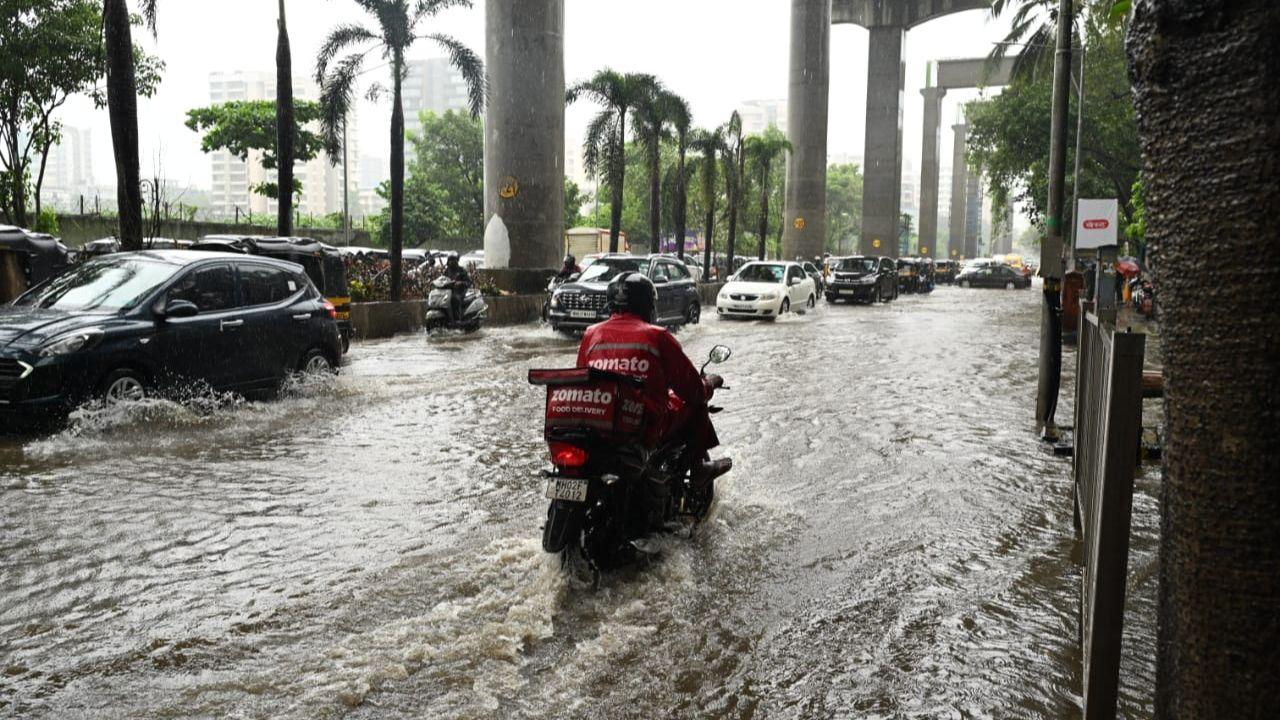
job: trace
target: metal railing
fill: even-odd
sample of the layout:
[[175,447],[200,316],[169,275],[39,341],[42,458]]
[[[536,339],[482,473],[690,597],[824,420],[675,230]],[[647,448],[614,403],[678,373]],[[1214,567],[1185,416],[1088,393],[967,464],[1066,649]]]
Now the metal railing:
[[1074,472],[1076,515],[1084,546],[1084,563],[1080,611],[1080,641],[1082,645],[1084,718],[1114,718],[1116,710],[1134,476],[1141,442],[1142,388],[1145,335],[1117,331],[1082,303],[1076,386]]

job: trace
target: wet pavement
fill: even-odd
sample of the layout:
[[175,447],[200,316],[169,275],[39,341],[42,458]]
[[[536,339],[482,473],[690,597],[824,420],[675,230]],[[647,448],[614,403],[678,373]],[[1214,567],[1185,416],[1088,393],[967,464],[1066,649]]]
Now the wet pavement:
[[[708,320],[678,335],[694,358],[721,342],[733,348],[717,427],[736,468],[723,482],[713,516],[692,539],[668,538],[656,563],[611,575],[594,591],[541,553],[541,394],[524,381],[528,368],[571,365],[576,344],[534,327],[490,329],[473,336],[410,336],[356,346],[340,379],[292,388],[277,402],[210,401],[197,407],[154,402],[77,415],[70,429],[50,437],[0,440],[0,717],[354,717],[1060,718],[1078,715],[1077,567],[1068,461],[1046,453],[1032,434],[1039,292],[942,289],[878,307],[836,305],[768,325]],[[1120,716],[1152,715],[1158,469],[1137,480]],[[1059,417],[1069,418],[1069,385]]]

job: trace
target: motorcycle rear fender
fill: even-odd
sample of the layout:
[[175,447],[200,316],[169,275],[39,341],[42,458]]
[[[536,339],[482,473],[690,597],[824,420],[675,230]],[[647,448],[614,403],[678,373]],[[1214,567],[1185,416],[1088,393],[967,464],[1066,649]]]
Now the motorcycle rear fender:
[[572,543],[576,542],[581,533],[586,513],[587,505],[579,503],[570,503],[562,501],[553,501],[550,505],[544,530],[542,543],[544,551],[550,553],[558,553],[562,551]]

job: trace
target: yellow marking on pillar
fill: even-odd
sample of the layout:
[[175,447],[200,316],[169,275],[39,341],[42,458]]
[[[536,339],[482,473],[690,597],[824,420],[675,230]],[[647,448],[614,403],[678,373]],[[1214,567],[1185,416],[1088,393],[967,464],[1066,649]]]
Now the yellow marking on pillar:
[[793,222],[793,227],[797,230],[801,231],[805,229],[807,223],[804,217],[797,217]]
[[520,189],[518,180],[516,177],[508,175],[501,179],[498,192],[500,198],[509,200],[516,197],[519,193]]
[[877,239],[873,239],[872,246],[877,249],[881,247],[881,243],[882,244],[880,239],[876,238]]

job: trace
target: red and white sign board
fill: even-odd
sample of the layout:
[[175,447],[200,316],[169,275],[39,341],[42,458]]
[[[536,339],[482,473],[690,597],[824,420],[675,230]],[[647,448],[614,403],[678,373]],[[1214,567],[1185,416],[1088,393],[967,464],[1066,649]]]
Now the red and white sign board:
[[1076,249],[1093,249],[1118,245],[1119,232],[1118,213],[1118,201],[1114,199],[1080,199],[1078,203],[1076,217]]

